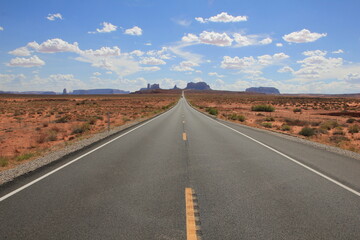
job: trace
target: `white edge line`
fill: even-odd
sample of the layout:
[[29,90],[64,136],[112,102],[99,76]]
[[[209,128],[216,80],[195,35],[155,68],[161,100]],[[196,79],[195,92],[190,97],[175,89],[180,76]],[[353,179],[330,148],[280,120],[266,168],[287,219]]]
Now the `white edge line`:
[[[337,185],[360,197],[360,192],[357,191],[347,186],[332,178],[327,176],[320,172],[314,169],[283,153],[259,141],[243,133],[224,124],[218,121],[213,119],[210,117],[203,114],[205,116],[217,123],[251,140],[261,145],[278,154],[299,165],[316,174]],[[196,110],[192,108],[191,106],[192,110]],[[200,113],[197,111],[196,111],[196,112]]]
[[173,111],[174,108],[173,108],[167,112],[164,113],[159,115],[152,119],[151,119],[144,123],[130,130],[111,140],[105,143],[86,153],[55,169],[36,179],[11,192],[7,194],[0,198],[0,202],[1,202],[6,199],[27,188],[36,183],[47,177],[64,168],[79,160],[88,155],[107,145],[120,138],[130,133],[143,126],[172,111]]

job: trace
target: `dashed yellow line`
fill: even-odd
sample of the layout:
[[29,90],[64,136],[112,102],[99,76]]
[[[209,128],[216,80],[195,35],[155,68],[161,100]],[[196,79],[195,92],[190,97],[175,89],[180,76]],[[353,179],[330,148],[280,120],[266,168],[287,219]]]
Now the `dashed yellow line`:
[[185,188],[185,192],[186,210],[186,224],[187,240],[199,240],[199,238],[197,234],[197,227],[196,222],[195,211],[193,195],[193,190],[190,188]]
[[182,136],[184,141],[188,140],[187,139],[187,135],[186,132],[183,132]]

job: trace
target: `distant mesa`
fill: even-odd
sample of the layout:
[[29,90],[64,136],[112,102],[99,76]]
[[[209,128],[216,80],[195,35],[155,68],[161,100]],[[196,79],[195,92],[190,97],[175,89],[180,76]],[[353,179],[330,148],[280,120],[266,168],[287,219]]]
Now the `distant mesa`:
[[280,94],[280,92],[277,88],[271,87],[250,87],[245,90],[245,92],[252,92],[268,94]]
[[199,82],[193,83],[195,82],[189,82],[188,84],[187,82],[187,87],[184,89],[193,90],[211,90],[210,86],[205,82]]
[[89,95],[106,94],[127,94],[131,92],[122,90],[115,89],[91,89],[87,90],[74,90],[72,93],[72,94],[77,95]]
[[23,92],[17,91],[0,91],[0,94],[25,94],[42,95],[55,95],[58,93],[51,91],[21,91]]
[[176,84],[173,88],[173,90],[179,90],[181,88],[176,87],[178,86]]
[[152,84],[147,84],[147,87],[145,88],[141,88],[140,91],[151,90],[160,89],[160,85],[158,84],[154,84],[150,85]]

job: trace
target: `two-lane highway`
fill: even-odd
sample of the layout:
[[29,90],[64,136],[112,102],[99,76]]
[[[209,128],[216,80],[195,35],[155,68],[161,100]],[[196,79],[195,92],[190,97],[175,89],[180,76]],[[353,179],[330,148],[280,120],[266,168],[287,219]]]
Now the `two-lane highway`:
[[[102,143],[73,157],[66,167],[55,170],[38,181],[46,172],[42,171],[0,190],[0,239],[184,239],[189,238],[186,230],[194,223],[189,216],[189,212],[198,219],[196,228],[201,228],[202,239],[360,239],[360,162],[356,160],[281,138],[277,136],[238,125],[218,122],[194,110],[181,98],[178,104],[168,112],[107,142]],[[196,197],[196,207],[193,212],[188,205]]]

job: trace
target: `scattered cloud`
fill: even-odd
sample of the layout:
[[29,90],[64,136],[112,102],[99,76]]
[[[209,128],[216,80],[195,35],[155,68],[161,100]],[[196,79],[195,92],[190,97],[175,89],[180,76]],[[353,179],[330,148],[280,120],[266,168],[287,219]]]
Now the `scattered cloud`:
[[19,48],[18,48],[12,51],[8,52],[9,54],[17,56],[30,56],[31,54],[31,52],[29,51],[27,47],[21,47]]
[[143,67],[142,70],[144,71],[148,71],[152,72],[161,70],[161,68],[157,66],[153,66],[151,67]]
[[313,33],[306,29],[302,29],[302,30],[297,32],[293,32],[289,34],[283,36],[283,39],[288,42],[295,43],[302,43],[313,42],[319,39],[319,38],[327,36],[327,33],[317,33],[313,32]]
[[144,55],[144,52],[140,50],[135,50],[129,53],[132,55],[134,55],[139,57]]
[[10,62],[6,65],[13,67],[37,67],[45,65],[45,62],[35,55],[29,58],[20,58],[18,57],[10,60]]
[[271,44],[272,43],[272,39],[270,38],[266,38],[260,41],[259,42],[260,45],[264,45]]
[[136,26],[132,27],[134,28],[127,29],[125,30],[125,34],[130,35],[141,36],[142,34],[142,29],[140,27]]
[[112,24],[107,22],[104,22],[100,24],[100,25],[104,26],[100,29],[96,29],[96,31],[92,32],[87,32],[91,34],[98,33],[109,33],[117,30],[117,26],[116,26]]
[[187,71],[196,71],[194,70],[196,69],[192,68],[200,65],[196,63],[191,61],[183,61],[178,65],[176,65],[171,68],[172,71],[184,72]]
[[228,23],[231,22],[238,22],[247,21],[248,17],[246,16],[234,16],[230,15],[226,12],[221,12],[221,13],[215,16],[213,16],[209,18],[196,17],[195,20],[201,23],[214,22]]
[[312,51],[306,51],[302,53],[303,55],[308,56],[324,56],[328,53],[325,51],[318,50],[314,50]]
[[4,29],[1,25],[0,27],[0,31],[4,31]]
[[345,52],[341,49],[338,49],[338,50],[331,52],[334,54],[341,54]]
[[223,78],[224,76],[225,75],[221,75],[216,72],[209,72],[208,75],[210,76],[214,76],[219,78]]
[[93,75],[96,76],[100,76],[103,75],[99,72],[94,72]]
[[233,39],[232,39],[225,33],[220,33],[203,31],[200,35],[199,37],[199,41],[202,43],[207,44],[219,46],[231,46]]
[[343,79],[347,82],[352,83],[360,84],[360,72],[356,73],[350,73],[345,75]]
[[55,21],[56,19],[63,20],[63,18],[61,14],[60,13],[56,13],[54,14],[48,14],[48,16],[46,18],[51,21]]
[[120,56],[120,49],[116,46],[112,48],[108,47],[103,47],[99,49],[95,50],[89,49],[90,50],[80,51],[81,56],[82,55],[92,56],[101,57],[118,56]]
[[147,46],[152,46],[152,43],[148,42],[148,43],[143,44]]
[[140,63],[142,64],[151,65],[163,65],[167,63],[161,59],[160,59],[153,57],[145,57],[145,59],[144,57]]
[[186,19],[172,19],[172,21],[181,26],[187,27],[191,25],[191,21]]
[[35,51],[43,53],[49,53],[66,52],[70,52],[79,53],[80,51],[77,41],[72,44],[71,44],[61,39],[56,38],[54,39],[50,39],[40,44],[40,45],[36,42],[31,42],[27,44],[27,47],[33,48]]
[[285,66],[277,71],[280,73],[286,73],[290,72],[291,73],[295,71],[290,67],[288,66]]
[[277,48],[278,47],[282,47],[284,45],[281,43],[276,43]]

